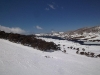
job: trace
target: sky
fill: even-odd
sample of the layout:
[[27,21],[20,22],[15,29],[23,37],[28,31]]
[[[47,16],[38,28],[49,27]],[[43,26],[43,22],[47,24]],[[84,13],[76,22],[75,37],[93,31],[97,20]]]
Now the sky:
[[18,33],[22,32],[20,33],[50,33],[52,31],[64,31],[64,32],[68,31],[73,30],[84,27],[96,26],[100,25],[100,0],[0,0],[0,28],[1,30],[8,29],[10,30],[8,31],[12,31],[12,29],[18,32]]

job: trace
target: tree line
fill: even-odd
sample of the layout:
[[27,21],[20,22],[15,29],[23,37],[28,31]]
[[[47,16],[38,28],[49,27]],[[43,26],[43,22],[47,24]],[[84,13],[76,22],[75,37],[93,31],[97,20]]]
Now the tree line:
[[46,41],[41,39],[37,39],[35,35],[23,35],[19,34],[15,33],[17,34],[13,33],[5,33],[4,31],[0,31],[0,38],[8,40],[15,43],[19,43],[23,45],[32,47],[36,49],[44,51],[51,50],[59,50],[59,47],[53,42],[46,42]]

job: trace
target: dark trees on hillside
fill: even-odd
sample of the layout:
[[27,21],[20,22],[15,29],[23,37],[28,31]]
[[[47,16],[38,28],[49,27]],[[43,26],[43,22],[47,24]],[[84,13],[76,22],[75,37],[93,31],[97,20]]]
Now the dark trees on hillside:
[[7,39],[12,42],[19,43],[20,43],[26,46],[30,46],[37,49],[44,51],[51,50],[51,49],[54,50],[58,50],[59,48],[55,43],[51,42],[47,42],[43,40],[39,39],[36,38],[35,35],[25,35],[10,33],[5,33],[4,31],[0,31],[0,38]]
[[2,38],[7,39],[8,35],[8,33],[7,35],[4,31],[0,31],[0,38]]

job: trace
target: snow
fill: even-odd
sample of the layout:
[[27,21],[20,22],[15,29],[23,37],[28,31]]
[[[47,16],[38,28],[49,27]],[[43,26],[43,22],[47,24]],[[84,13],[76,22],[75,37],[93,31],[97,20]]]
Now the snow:
[[[39,50],[31,48],[32,47],[23,46],[23,45],[10,42],[7,40],[0,39],[0,75],[100,75],[100,58],[95,58],[87,57],[82,55],[76,54],[76,51],[74,50],[69,49],[66,47],[72,46],[81,48],[85,48],[87,51],[91,51],[96,53],[99,54],[100,54],[100,47],[98,46],[91,46],[81,45],[77,43],[75,43],[65,40],[58,40],[52,39],[40,38],[48,41],[52,41],[56,43],[57,44],[61,44],[61,46],[60,46],[63,51],[64,48],[68,52],[64,53],[61,51],[47,52],[43,52]],[[64,47],[63,49],[63,45],[65,45]]]

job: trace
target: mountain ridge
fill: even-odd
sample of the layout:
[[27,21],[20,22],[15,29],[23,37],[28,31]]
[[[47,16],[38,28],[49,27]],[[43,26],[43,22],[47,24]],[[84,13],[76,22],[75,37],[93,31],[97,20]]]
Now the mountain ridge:
[[[85,27],[74,30],[66,32],[56,32],[52,31],[54,32],[47,34],[38,34],[38,36],[55,36],[60,37],[66,39],[99,39],[100,40],[99,36],[100,38],[100,26],[94,26],[92,27]],[[37,34],[36,33],[36,35],[37,35]]]

